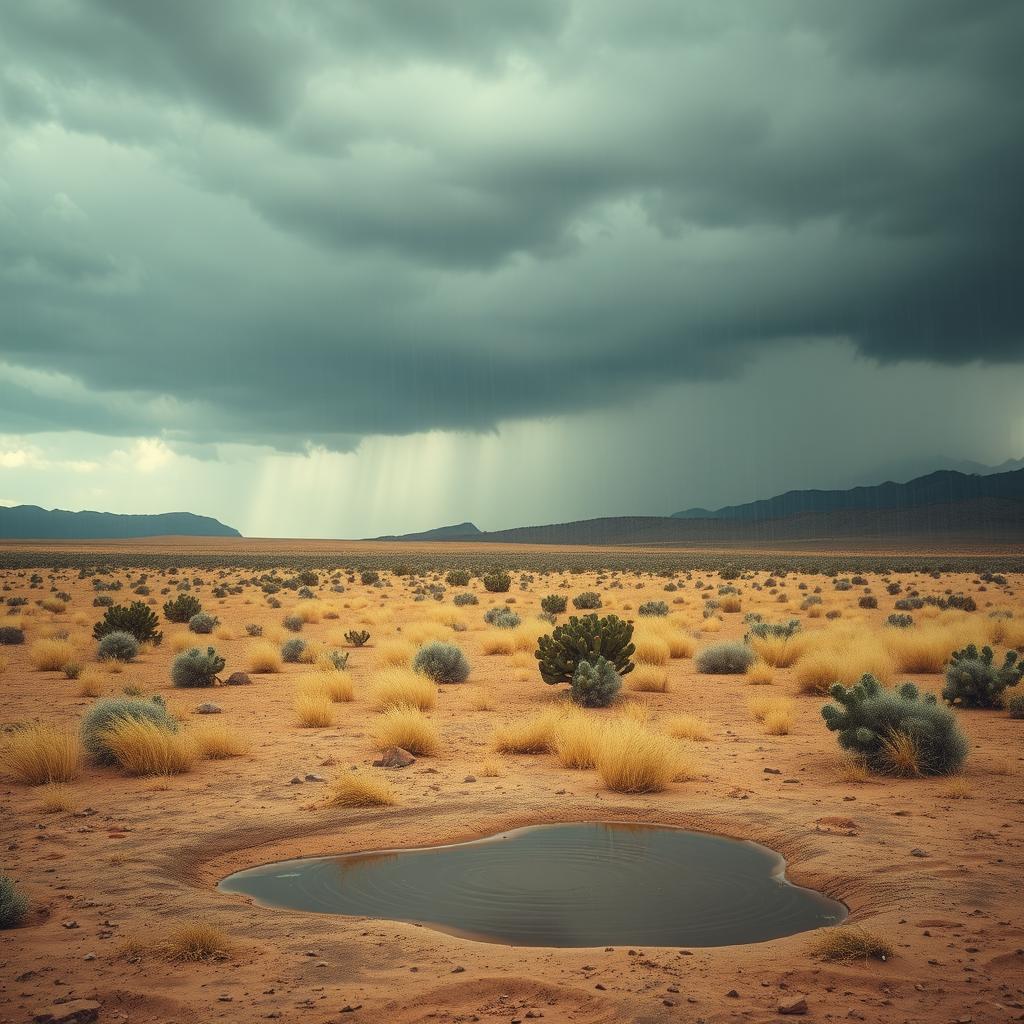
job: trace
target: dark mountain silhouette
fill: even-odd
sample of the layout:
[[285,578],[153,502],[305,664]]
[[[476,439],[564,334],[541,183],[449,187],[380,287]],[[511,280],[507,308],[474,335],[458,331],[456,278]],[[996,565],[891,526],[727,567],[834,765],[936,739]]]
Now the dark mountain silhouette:
[[371,539],[388,541],[401,540],[416,541],[449,540],[463,541],[480,539],[483,535],[479,529],[470,521],[459,524],[437,528],[421,532],[401,535],[388,535]]
[[240,532],[212,518],[183,512],[142,515],[129,515],[87,511],[73,512],[59,509],[49,510],[33,505],[18,505],[11,507],[0,507],[0,539],[121,539],[160,536],[195,536],[240,537]]

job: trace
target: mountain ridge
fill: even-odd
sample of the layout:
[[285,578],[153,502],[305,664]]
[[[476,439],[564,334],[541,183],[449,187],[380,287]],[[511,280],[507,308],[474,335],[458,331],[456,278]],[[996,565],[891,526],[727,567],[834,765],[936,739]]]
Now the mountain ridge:
[[122,539],[162,536],[191,536],[242,537],[240,532],[211,517],[185,512],[175,512],[152,514],[123,514],[85,510],[75,512],[61,509],[47,509],[34,505],[0,506],[0,540],[57,540]]

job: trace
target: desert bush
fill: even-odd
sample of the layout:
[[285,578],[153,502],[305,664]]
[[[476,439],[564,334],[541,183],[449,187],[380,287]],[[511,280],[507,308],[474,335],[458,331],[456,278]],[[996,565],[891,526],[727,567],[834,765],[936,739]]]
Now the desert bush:
[[669,609],[665,601],[648,601],[640,605],[638,609],[638,614],[643,617],[663,617],[668,615]]
[[570,769],[590,769],[594,767],[605,727],[604,723],[581,712],[571,714],[564,714],[551,734],[551,748],[561,766]]
[[1024,693],[1015,693],[1005,698],[1005,706],[1009,713],[1009,718],[1019,720],[1024,719]]
[[774,623],[762,621],[759,617],[748,616],[746,622],[749,628],[743,640],[749,643],[756,639],[776,639],[785,641],[793,638],[800,630],[800,621],[794,618],[782,623]]
[[454,596],[453,601],[454,605],[459,607],[466,606],[470,606],[479,604],[479,600],[476,595],[467,591],[458,593]]
[[282,621],[284,628],[292,632],[299,632],[303,629],[304,621],[301,615],[296,614],[292,614],[284,617]]
[[516,629],[521,623],[521,619],[515,612],[510,609],[498,606],[490,609],[485,613],[484,618],[485,622],[500,629]]
[[102,620],[93,626],[93,639],[100,640],[109,633],[121,631],[130,633],[140,644],[150,642],[159,646],[163,635],[158,629],[160,619],[144,602],[138,601],[126,606],[118,604],[107,609]]
[[176,774],[189,771],[199,758],[199,750],[191,735],[179,732],[176,727],[172,729],[153,720],[129,717],[114,719],[103,734],[102,741],[114,762],[129,775],[140,776]]
[[245,631],[247,636],[255,638],[263,636],[263,628],[260,624],[250,623],[245,626]]
[[417,755],[428,756],[436,753],[440,748],[440,737],[435,726],[418,708],[405,705],[391,708],[382,713],[373,730],[374,740],[379,749],[384,750],[392,746],[397,746]]
[[281,657],[285,663],[299,663],[307,647],[306,641],[298,637],[295,637],[284,642],[281,647],[280,651]]
[[471,577],[469,570],[453,569],[447,573],[445,579],[448,586],[453,587],[464,587],[469,585]]
[[483,584],[486,590],[492,593],[504,593],[510,590],[511,584],[511,577],[507,572],[501,571],[496,571],[485,574],[482,578]]
[[380,580],[379,573],[372,570],[363,570],[360,574],[360,580],[362,584],[368,586],[377,584]]
[[317,663],[328,667],[335,672],[342,672],[347,669],[350,653],[332,649],[318,656]]
[[937,704],[933,694],[922,696],[912,682],[887,691],[873,676],[865,675],[856,686],[848,689],[837,682],[829,692],[838,705],[828,704],[821,711],[828,729],[837,733],[840,746],[860,757],[872,772],[883,774],[916,775],[949,775],[959,770],[967,756],[968,742],[950,710]]
[[904,629],[912,627],[914,623],[913,617],[909,614],[893,613],[886,618],[886,625],[893,628],[899,628]]
[[201,602],[194,596],[187,593],[180,593],[174,599],[167,602],[163,605],[164,616],[169,621],[175,623],[185,623],[202,611]]
[[282,654],[274,644],[268,641],[263,641],[248,647],[246,663],[249,671],[255,673],[279,673],[282,668]]
[[692,773],[694,767],[683,754],[677,743],[669,737],[652,733],[636,722],[621,719],[606,727],[594,765],[602,782],[610,791],[628,793],[645,793],[660,792],[672,781],[682,775]]
[[74,732],[64,727],[41,723],[34,723],[16,729],[0,741],[0,769],[20,782],[33,786],[69,782],[80,774],[82,753],[79,738]]
[[29,903],[24,893],[14,880],[0,873],[0,930],[14,928],[22,922],[28,913]]
[[859,926],[845,926],[834,928],[822,929],[812,944],[811,951],[812,955],[825,960],[836,962],[848,962],[860,960],[877,959],[885,962],[894,955],[894,949],[890,943]]
[[633,624],[612,615],[600,618],[594,613],[581,618],[573,616],[565,623],[556,627],[551,633],[539,637],[536,655],[544,682],[551,685],[563,682],[571,682],[581,661],[594,661],[600,656],[605,658],[620,676],[624,676],[635,668],[631,658],[635,648],[632,642]]
[[21,627],[7,626],[0,626],[0,645],[19,645],[24,643],[25,639],[24,631]]
[[858,606],[862,609],[877,609],[878,605],[877,598],[872,595],[862,595],[858,600]]
[[137,657],[140,647],[139,643],[132,634],[124,631],[115,631],[105,635],[100,641],[98,647],[98,656],[101,661],[116,661],[124,663],[129,663]]
[[567,607],[567,599],[564,595],[550,594],[541,599],[540,604],[542,611],[550,615],[557,615],[565,612]]
[[699,672],[706,674],[744,674],[754,662],[755,654],[749,645],[739,643],[725,643],[706,648],[698,653],[695,664]]
[[573,606],[578,610],[588,610],[601,608],[602,602],[600,594],[592,591],[587,591],[579,594],[572,600]]
[[62,614],[66,609],[66,602],[52,598],[40,600],[39,605],[44,610],[56,614]]
[[116,757],[106,741],[106,735],[114,725],[123,720],[133,720],[150,722],[162,729],[177,730],[177,723],[167,710],[162,701],[119,697],[100,700],[88,710],[82,720],[80,732],[83,747],[94,762],[101,765],[110,765],[116,763]]
[[363,647],[370,639],[370,633],[365,630],[349,630],[344,635],[345,641],[352,646],[357,647]]
[[230,953],[232,946],[223,930],[208,922],[200,921],[190,921],[171,929],[167,936],[156,945],[155,951],[164,959],[174,962],[200,962],[222,957]]
[[1003,692],[1006,688],[1016,686],[1024,676],[1024,662],[1014,650],[1006,652],[1002,666],[995,664],[992,648],[985,646],[979,651],[973,643],[962,650],[954,652],[951,656],[942,695],[948,704],[968,708],[992,708],[1001,706]]
[[198,634],[210,634],[219,623],[219,621],[216,617],[204,612],[199,612],[191,617],[188,621],[188,627],[191,632]]
[[397,796],[389,781],[381,775],[350,771],[342,774],[328,784],[326,802],[328,806],[358,808],[394,805],[397,801]]
[[174,686],[180,688],[202,688],[212,686],[219,681],[217,677],[225,666],[225,659],[217,655],[214,647],[208,647],[205,653],[195,647],[178,655],[173,661],[171,669],[171,679]]
[[414,670],[427,676],[437,683],[460,683],[465,681],[470,673],[470,665],[462,650],[455,645],[438,642],[434,642],[422,647],[417,653],[413,661]]
[[37,640],[32,646],[29,652],[29,661],[33,668],[40,671],[58,671],[63,670],[64,666],[76,658],[76,652],[74,646],[65,639],[54,638]]
[[571,681],[570,692],[571,699],[577,704],[584,707],[607,707],[614,701],[621,688],[621,679],[612,664],[599,654],[593,661],[581,661],[578,665]]

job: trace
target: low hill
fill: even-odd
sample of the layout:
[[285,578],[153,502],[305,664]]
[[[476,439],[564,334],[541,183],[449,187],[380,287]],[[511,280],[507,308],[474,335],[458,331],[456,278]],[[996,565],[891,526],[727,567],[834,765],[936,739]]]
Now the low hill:
[[131,515],[86,511],[73,512],[59,509],[49,510],[33,505],[18,505],[11,507],[0,507],[0,539],[122,539],[161,536],[188,536],[241,537],[238,531],[210,517],[181,512],[141,515]]
[[370,539],[382,541],[432,541],[445,540],[460,541],[477,540],[482,537],[482,533],[472,522],[466,522],[459,524],[436,528],[422,532],[399,535],[387,535]]

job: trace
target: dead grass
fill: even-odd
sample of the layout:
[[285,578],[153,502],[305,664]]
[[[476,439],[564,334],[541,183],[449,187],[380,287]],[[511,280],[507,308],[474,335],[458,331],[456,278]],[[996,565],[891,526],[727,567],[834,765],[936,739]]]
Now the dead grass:
[[758,660],[747,670],[746,677],[746,682],[751,685],[759,686],[772,684],[774,679],[774,673],[772,667],[763,661]]
[[104,741],[122,770],[132,776],[165,776],[187,772],[193,768],[199,757],[199,749],[193,737],[184,731],[173,732],[149,721],[130,718],[124,718],[116,721],[104,735]]
[[377,666],[383,668],[390,667],[407,668],[411,666],[412,659],[416,652],[416,647],[408,641],[397,639],[382,642],[374,651],[374,661]]
[[475,711],[481,712],[493,710],[495,705],[492,694],[487,690],[480,686],[467,687],[468,704]]
[[852,756],[843,756],[837,760],[833,772],[834,782],[846,784],[868,784],[874,780],[869,769],[862,759]]
[[514,640],[509,631],[503,630],[494,630],[484,635],[481,640],[482,653],[486,656],[505,656],[512,655],[515,650]]
[[398,802],[398,798],[391,784],[382,774],[350,771],[340,775],[327,785],[326,806],[353,808],[362,808],[393,805]]
[[41,799],[41,810],[46,813],[73,812],[79,807],[78,797],[70,787],[62,783],[49,783],[42,786],[39,791]]
[[208,922],[195,921],[182,924],[171,929],[166,938],[157,945],[157,950],[164,959],[174,962],[201,962],[228,956],[232,948],[229,938],[223,930]]
[[210,760],[223,760],[247,755],[251,749],[251,742],[248,737],[241,734],[223,723],[210,722],[193,728],[190,732],[202,758]]
[[96,665],[86,665],[82,670],[77,681],[76,694],[81,697],[97,698],[105,692],[107,677],[106,673]]
[[170,634],[165,641],[172,653],[178,654],[196,646],[196,634],[186,631],[180,631]]
[[880,758],[888,774],[904,777],[918,777],[922,775],[921,751],[915,737],[908,733],[895,729],[882,739],[880,750]]
[[75,662],[78,656],[74,646],[67,639],[39,639],[33,643],[29,652],[29,661],[33,668],[39,671],[62,671],[67,664]]
[[384,750],[392,746],[397,746],[417,755],[428,756],[436,754],[441,746],[440,736],[436,727],[423,713],[418,707],[406,705],[390,708],[382,713],[373,730],[374,741],[379,749]]
[[774,668],[787,668],[792,666],[804,651],[807,639],[798,633],[791,637],[769,636],[765,637],[751,636],[750,641],[750,646],[765,663]]
[[605,724],[593,716],[581,711],[566,714],[552,731],[551,746],[560,766],[571,769],[591,769],[595,767],[597,754],[601,744],[605,729]]
[[34,786],[74,781],[81,772],[82,751],[78,733],[66,727],[42,723],[36,723],[17,729],[0,742],[0,768],[18,781]]
[[865,674],[870,673],[882,683],[887,685],[895,671],[893,660],[881,636],[865,632],[862,627],[844,626],[823,630],[813,641],[809,639],[804,652],[796,662],[794,673],[799,692],[806,694],[825,694],[834,683],[839,682],[847,686],[854,685]]
[[678,714],[667,717],[661,724],[664,731],[669,735],[677,739],[684,739],[694,741],[706,741],[711,739],[713,732],[709,723],[705,720],[691,714]]
[[663,693],[669,691],[667,670],[659,665],[641,663],[636,665],[633,671],[625,676],[625,681],[630,689],[636,692],[658,692]]
[[476,770],[476,774],[481,777],[493,778],[502,777],[506,775],[504,764],[499,757],[486,757],[480,764]]
[[269,641],[261,641],[249,646],[246,653],[246,665],[250,673],[278,673],[282,671],[283,663],[280,651],[276,645]]
[[561,721],[562,715],[558,710],[543,712],[528,718],[510,721],[500,726],[496,727],[492,741],[494,749],[499,753],[512,754],[537,754],[546,753],[551,750],[555,734]]
[[859,926],[844,926],[825,929],[816,937],[810,949],[811,955],[818,958],[834,962],[848,962],[860,960],[876,959],[886,961],[894,956],[894,950],[890,943]]
[[792,730],[794,722],[794,716],[792,711],[780,709],[768,712],[762,721],[763,728],[766,735],[777,736],[788,735]]
[[414,707],[421,711],[429,711],[435,708],[437,701],[437,686],[430,679],[407,668],[390,668],[378,672],[374,677],[369,689],[369,698],[371,706],[375,710],[383,712],[395,707]]
[[916,627],[887,630],[886,645],[899,672],[918,674],[939,674],[944,671],[946,663],[956,644],[956,640],[950,630],[937,626]]
[[354,700],[354,685],[351,677],[345,673],[332,670],[322,670],[301,675],[296,680],[296,687],[300,692],[319,695],[325,697],[333,703],[346,703]]
[[957,800],[973,798],[973,789],[969,782],[964,778],[960,776],[954,776],[948,780],[945,787],[941,793],[944,798]]
[[610,791],[626,793],[650,793],[663,791],[671,781],[681,777],[695,777],[697,763],[684,755],[677,742],[663,735],[652,733],[639,724],[623,719],[619,719],[609,724],[603,736],[595,766],[602,782]]
[[635,652],[632,659],[639,665],[650,665],[663,666],[667,664],[670,659],[670,646],[660,635],[648,634],[634,637]]
[[334,704],[328,696],[319,692],[300,692],[296,698],[294,704],[295,713],[298,724],[304,728],[324,728],[334,725],[335,711]]

